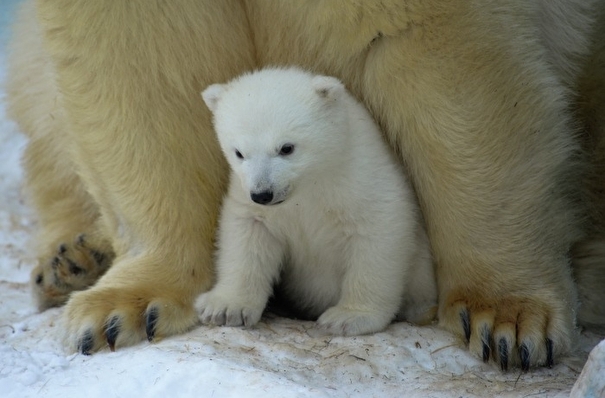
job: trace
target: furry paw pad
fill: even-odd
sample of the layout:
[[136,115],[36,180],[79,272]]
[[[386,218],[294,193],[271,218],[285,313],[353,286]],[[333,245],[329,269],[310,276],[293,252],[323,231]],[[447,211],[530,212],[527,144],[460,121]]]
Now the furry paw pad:
[[196,304],[200,319],[203,324],[221,326],[253,326],[260,320],[264,307],[252,305],[248,302],[244,304],[238,299],[229,299],[213,292],[208,292],[199,297]]
[[97,244],[89,242],[83,234],[77,237],[73,242],[60,244],[49,260],[43,261],[32,271],[31,282],[39,310],[61,305],[65,303],[72,292],[86,289],[92,285],[106,272],[114,258],[114,252],[105,244]]

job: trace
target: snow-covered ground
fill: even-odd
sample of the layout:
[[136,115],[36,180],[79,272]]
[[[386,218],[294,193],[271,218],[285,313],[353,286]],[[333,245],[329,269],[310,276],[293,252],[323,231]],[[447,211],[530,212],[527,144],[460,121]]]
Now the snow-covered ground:
[[[500,372],[496,366],[483,363],[469,354],[464,346],[449,334],[435,327],[417,328],[404,323],[393,324],[384,332],[370,336],[347,338],[313,338],[307,332],[313,323],[268,316],[254,329],[199,327],[186,334],[169,338],[154,344],[143,343],[113,352],[106,350],[91,356],[63,352],[58,336],[61,308],[37,314],[29,294],[27,282],[34,261],[28,249],[36,223],[32,211],[23,203],[22,186],[23,177],[19,159],[26,142],[15,124],[6,119],[4,91],[0,89],[0,396],[5,397],[143,397],[189,396],[204,397],[414,397],[568,397],[590,351],[603,337],[588,333],[582,335],[578,357],[560,359],[552,369],[536,369],[526,373],[518,371]],[[573,392],[585,396],[604,396],[605,344],[601,344],[601,356],[593,354],[590,367],[582,376],[583,385],[578,385]],[[0,0],[0,83],[6,79],[4,46],[7,38],[7,26],[15,0]]]

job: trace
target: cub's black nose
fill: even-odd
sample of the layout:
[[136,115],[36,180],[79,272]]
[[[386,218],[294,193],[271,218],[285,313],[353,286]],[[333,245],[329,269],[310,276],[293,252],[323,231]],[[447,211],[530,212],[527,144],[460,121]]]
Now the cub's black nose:
[[251,193],[251,200],[258,204],[265,205],[269,203],[273,200],[273,192],[271,191],[262,191],[264,192],[255,193]]

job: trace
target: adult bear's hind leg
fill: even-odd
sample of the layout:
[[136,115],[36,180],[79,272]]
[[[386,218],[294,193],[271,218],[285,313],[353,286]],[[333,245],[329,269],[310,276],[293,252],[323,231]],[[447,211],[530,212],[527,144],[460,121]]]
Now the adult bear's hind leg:
[[[38,264],[31,273],[31,285],[36,304],[40,310],[64,304],[72,291],[84,289],[94,284],[110,265],[113,255],[112,247],[98,228],[99,208],[85,189],[70,155],[71,142],[68,132],[68,127],[61,105],[60,93],[56,85],[54,68],[43,46],[40,28],[35,17],[34,1],[27,1],[22,4],[14,27],[13,38],[8,64],[7,94],[9,114],[29,137],[23,160],[27,198],[36,211],[39,225],[35,238],[35,248]],[[88,239],[77,238],[86,235]]]
[[38,214],[40,229],[37,233],[35,242],[38,253],[38,263],[31,273],[31,288],[39,310],[65,304],[72,292],[85,289],[91,286],[107,271],[114,257],[114,252],[112,246],[99,227],[99,214],[97,206],[85,190],[79,178],[74,172],[65,152],[53,147],[59,137],[55,135],[36,139],[31,139],[25,152],[24,163],[28,195]]

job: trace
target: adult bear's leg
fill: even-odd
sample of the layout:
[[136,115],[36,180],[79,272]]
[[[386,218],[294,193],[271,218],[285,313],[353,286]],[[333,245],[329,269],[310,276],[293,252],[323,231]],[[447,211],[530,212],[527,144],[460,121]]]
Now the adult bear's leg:
[[[566,89],[542,54],[547,50],[532,36],[533,28],[522,13],[491,13],[489,9],[450,11],[425,26],[413,27],[400,36],[384,37],[374,44],[368,56],[363,96],[384,127],[389,138],[402,153],[415,182],[426,219],[437,263],[440,300],[439,317],[441,325],[467,340],[471,350],[485,360],[494,358],[504,370],[515,364],[527,369],[532,365],[552,365],[555,356],[569,352],[574,337],[576,294],[569,265],[568,250],[581,235],[579,224],[581,210],[576,199],[580,170]],[[475,19],[467,20],[472,13],[482,14]]]
[[209,114],[199,94],[207,84],[223,81],[253,67],[253,49],[243,8],[237,1],[205,1],[191,0],[175,2],[136,0],[126,2],[73,0],[48,1],[39,0],[37,4],[47,49],[54,64],[73,143],[72,160],[79,168],[87,190],[99,205],[102,218],[110,232],[117,257],[109,271],[89,290],[73,294],[65,311],[67,343],[83,353],[89,353],[107,344],[111,348],[184,331],[197,321],[192,301],[201,292],[211,286],[213,273],[212,260],[214,230],[227,176],[227,169],[213,131]]

